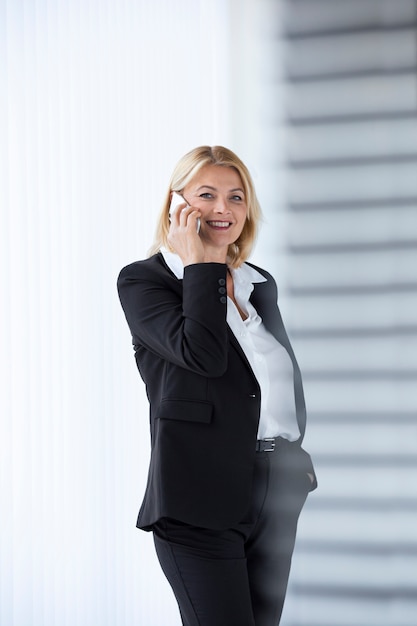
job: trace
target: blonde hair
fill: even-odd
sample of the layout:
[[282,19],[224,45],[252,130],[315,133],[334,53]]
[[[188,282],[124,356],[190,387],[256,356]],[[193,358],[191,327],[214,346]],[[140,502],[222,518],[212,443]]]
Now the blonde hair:
[[235,242],[229,245],[228,254],[228,263],[234,267],[240,266],[249,256],[255,241],[262,214],[250,173],[244,163],[230,150],[221,146],[201,146],[190,151],[181,158],[174,169],[160,214],[157,225],[154,242],[149,252],[150,256],[156,253],[163,247],[170,248],[167,238],[169,230],[169,211],[171,200],[171,193],[175,191],[181,194],[185,187],[204,166],[213,165],[234,168],[241,178],[248,211],[247,218],[240,236]]

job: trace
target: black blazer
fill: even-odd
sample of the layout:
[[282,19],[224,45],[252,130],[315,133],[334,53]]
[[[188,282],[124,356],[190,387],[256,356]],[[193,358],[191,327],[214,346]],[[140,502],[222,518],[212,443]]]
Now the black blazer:
[[[197,526],[216,529],[229,527],[241,520],[249,505],[261,398],[259,385],[242,349],[226,322],[226,264],[202,263],[185,267],[183,280],[177,280],[160,253],[145,260],[136,262],[124,268],[119,275],[118,288],[120,298],[132,336],[137,366],[145,384],[150,407],[151,455],[146,493],[138,516],[137,526],[146,530],[161,517],[170,517]],[[301,434],[300,445],[304,435],[306,419],[304,399],[300,371],[286,333],[277,304],[277,288],[272,275],[253,265],[266,278],[266,282],[255,284],[251,301],[268,329],[287,350],[293,362],[297,420]],[[299,445],[299,462],[303,471],[314,473],[310,457]]]

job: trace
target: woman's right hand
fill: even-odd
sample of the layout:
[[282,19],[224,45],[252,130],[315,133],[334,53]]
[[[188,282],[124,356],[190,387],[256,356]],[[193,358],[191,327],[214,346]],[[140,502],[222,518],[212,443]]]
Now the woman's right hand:
[[201,216],[201,212],[185,203],[181,203],[175,207],[171,214],[171,218],[170,227],[167,238],[170,246],[180,257],[184,266],[204,262],[204,245],[197,231],[197,221]]

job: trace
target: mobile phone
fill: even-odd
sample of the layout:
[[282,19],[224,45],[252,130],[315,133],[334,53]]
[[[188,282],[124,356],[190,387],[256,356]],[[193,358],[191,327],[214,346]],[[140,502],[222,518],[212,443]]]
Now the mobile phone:
[[[169,213],[169,217],[171,217],[171,214],[175,211],[178,206],[179,205],[185,202],[189,206],[187,201],[186,200],[182,195],[177,192],[173,191],[172,194],[170,208]],[[201,222],[200,218],[197,218],[196,223],[197,229],[197,233],[199,233],[201,224]]]

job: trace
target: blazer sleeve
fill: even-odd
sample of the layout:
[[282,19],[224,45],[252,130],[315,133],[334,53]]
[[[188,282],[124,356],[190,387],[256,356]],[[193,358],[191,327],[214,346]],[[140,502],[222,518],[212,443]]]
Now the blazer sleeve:
[[227,305],[226,288],[226,265],[217,263],[201,263],[185,267],[183,281],[179,281],[169,274],[162,264],[139,262],[125,267],[120,273],[118,280],[118,290],[121,303],[132,335],[133,343],[149,350],[163,359],[199,374],[212,377],[219,376],[225,372],[227,365],[228,340],[226,318]]

